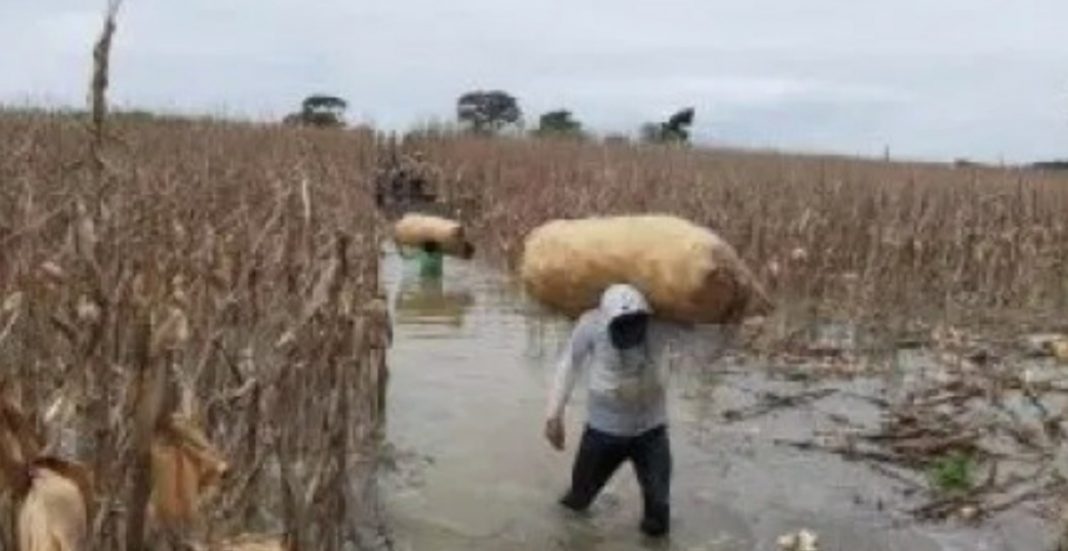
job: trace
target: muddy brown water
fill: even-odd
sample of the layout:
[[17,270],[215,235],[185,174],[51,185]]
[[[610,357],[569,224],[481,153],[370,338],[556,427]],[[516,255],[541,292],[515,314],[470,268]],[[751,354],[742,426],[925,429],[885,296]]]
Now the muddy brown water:
[[[816,452],[803,452],[774,443],[777,438],[802,440],[832,426],[835,417],[863,427],[878,423],[879,411],[860,397],[893,394],[901,377],[863,378],[803,383],[782,379],[760,365],[749,365],[728,352],[710,366],[676,371],[672,379],[670,428],[674,458],[672,533],[668,541],[647,541],[637,532],[641,499],[629,466],[618,471],[587,517],[566,514],[555,503],[565,486],[584,414],[582,387],[576,388],[568,414],[568,444],[565,452],[552,451],[540,434],[548,382],[557,356],[570,327],[567,321],[542,311],[525,297],[509,276],[475,263],[447,260],[442,280],[422,280],[414,267],[391,253],[385,256],[383,280],[389,291],[395,339],[389,358],[391,370],[382,479],[383,501],[396,550],[567,550],[572,551],[658,549],[701,551],[776,550],[778,536],[806,528],[819,534],[821,550],[1041,550],[1050,548],[1049,528],[1025,511],[1008,512],[979,525],[916,523],[901,511],[918,502],[906,496],[907,484],[879,473],[867,465]],[[822,386],[848,390],[802,407],[783,409],[745,421],[725,422],[723,412],[754,404],[756,392],[788,393]]]

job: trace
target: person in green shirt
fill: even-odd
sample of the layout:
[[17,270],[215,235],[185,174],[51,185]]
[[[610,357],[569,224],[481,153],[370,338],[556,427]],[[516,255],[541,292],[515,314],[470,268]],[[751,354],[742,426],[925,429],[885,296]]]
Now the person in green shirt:
[[443,270],[444,255],[438,243],[434,242],[425,242],[419,253],[420,273],[423,278],[441,278]]
[[427,241],[413,254],[406,254],[401,248],[401,255],[406,258],[414,258],[419,265],[419,272],[422,278],[441,278],[443,270],[444,255],[439,244],[432,241]]

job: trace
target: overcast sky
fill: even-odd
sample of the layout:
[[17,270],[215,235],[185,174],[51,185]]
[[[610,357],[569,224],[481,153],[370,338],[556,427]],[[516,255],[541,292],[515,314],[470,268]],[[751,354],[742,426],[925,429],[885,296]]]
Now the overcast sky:
[[[124,106],[280,118],[310,92],[329,92],[350,100],[350,118],[398,130],[431,118],[452,119],[457,95],[474,88],[502,88],[517,96],[530,121],[543,111],[565,106],[596,130],[633,132],[643,121],[666,118],[676,107],[696,106],[698,139],[734,145],[878,155],[887,144],[895,156],[940,159],[957,157],[1017,161],[1068,155],[1068,0],[320,0],[128,0],[120,17],[113,58],[111,99]],[[103,0],[0,0],[0,102],[11,104],[83,105],[92,43],[100,28]]]

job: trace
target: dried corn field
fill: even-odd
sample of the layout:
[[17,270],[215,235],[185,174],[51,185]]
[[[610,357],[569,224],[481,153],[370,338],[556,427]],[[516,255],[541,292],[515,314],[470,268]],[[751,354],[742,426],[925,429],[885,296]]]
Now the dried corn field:
[[[0,355],[4,399],[17,404],[44,446],[35,455],[76,460],[90,471],[88,549],[171,548],[246,549],[225,540],[245,533],[280,537],[290,549],[342,549],[346,542],[358,543],[373,455],[377,369],[382,365],[389,329],[377,296],[378,224],[363,177],[373,161],[373,141],[344,134],[205,122],[120,121],[109,127],[102,146],[90,152],[89,130],[74,116],[10,112],[0,116]],[[3,549],[14,549],[14,527],[5,513]]]
[[719,230],[772,290],[780,311],[764,336],[771,345],[796,344],[806,337],[797,331],[815,319],[858,322],[894,339],[924,334],[939,324],[969,327],[1000,337],[1019,331],[1062,324],[1068,298],[1068,176],[1025,170],[896,163],[839,158],[619,145],[609,147],[549,141],[461,139],[429,135],[410,141],[435,169],[444,196],[465,205],[480,197],[481,208],[467,216],[473,238],[484,252],[514,265],[523,234],[549,218],[658,211],[680,215]]
[[[0,116],[0,352],[4,398],[18,405],[41,440],[40,456],[76,459],[91,473],[88,532],[92,549],[129,549],[146,526],[146,548],[242,549],[237,542],[284,540],[289,549],[335,549],[367,545],[367,488],[373,469],[378,376],[390,335],[377,280],[382,221],[373,203],[376,173],[393,154],[392,145],[368,133],[218,122],[116,118],[99,147],[78,117],[9,111]],[[1055,328],[1068,300],[1068,180],[1037,172],[885,163],[833,158],[443,136],[410,138],[400,148],[423,156],[420,169],[445,210],[464,218],[479,254],[504,266],[514,262],[526,231],[550,218],[631,212],[671,212],[711,226],[731,241],[769,289],[779,308],[762,334],[769,348],[803,343],[812,318],[858,321],[895,338],[939,325],[966,326],[998,336],[1037,327]],[[4,520],[4,549],[15,549],[13,523]]]

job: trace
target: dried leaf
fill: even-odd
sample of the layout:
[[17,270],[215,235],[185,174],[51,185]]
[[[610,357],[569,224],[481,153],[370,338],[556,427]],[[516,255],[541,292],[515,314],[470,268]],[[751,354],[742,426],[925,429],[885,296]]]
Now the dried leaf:
[[296,342],[296,333],[292,330],[286,330],[276,341],[274,345],[275,349],[282,349],[287,348]]
[[28,416],[15,404],[6,398],[0,397],[0,447],[0,452],[8,459],[19,464],[27,463],[36,457],[42,446],[41,440]]
[[76,249],[80,255],[91,261],[95,260],[95,250],[98,240],[95,223],[85,204],[80,201],[77,204],[77,213],[78,217],[76,231]]
[[11,313],[20,309],[23,302],[23,293],[16,291],[6,297],[0,307],[0,311],[6,314]]
[[320,275],[313,290],[312,297],[305,305],[303,314],[305,318],[311,317],[321,310],[328,303],[330,296],[330,292],[333,287],[337,277],[338,267],[338,263],[336,259],[331,259]]
[[152,339],[152,350],[156,354],[166,351],[173,351],[184,345],[190,339],[190,331],[188,318],[182,309],[171,305],[165,311],[160,322],[154,328]]
[[51,261],[45,261],[39,267],[39,269],[45,277],[53,283],[60,283],[66,279],[66,273],[63,268],[56,263]]
[[77,316],[80,321],[86,324],[97,324],[100,320],[102,311],[98,304],[87,296],[83,295],[79,297],[76,309]]
[[195,519],[198,509],[207,493],[215,489],[228,468],[220,453],[207,439],[202,430],[184,416],[174,415],[164,421],[153,440],[151,449],[152,463],[152,502],[154,515],[164,523],[185,523]]

